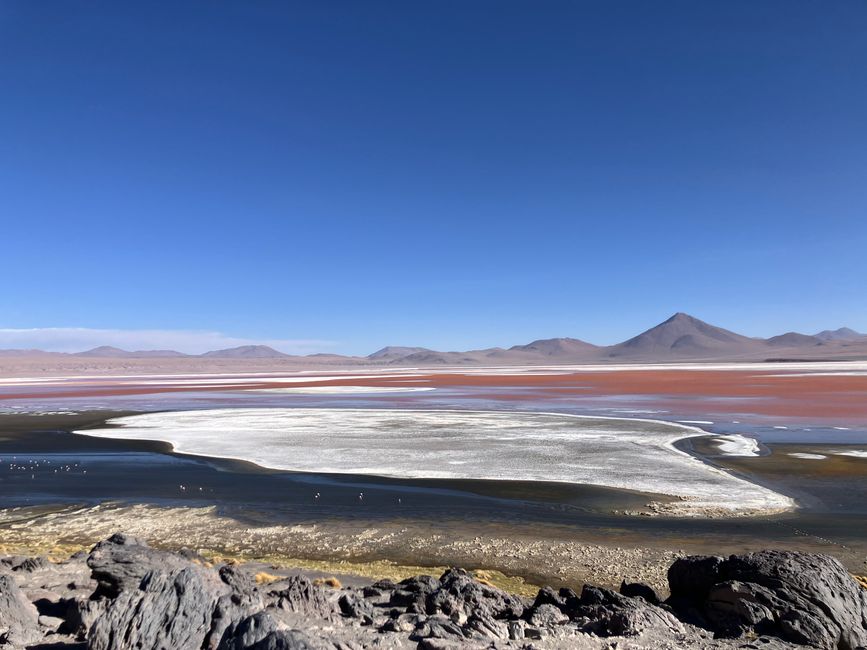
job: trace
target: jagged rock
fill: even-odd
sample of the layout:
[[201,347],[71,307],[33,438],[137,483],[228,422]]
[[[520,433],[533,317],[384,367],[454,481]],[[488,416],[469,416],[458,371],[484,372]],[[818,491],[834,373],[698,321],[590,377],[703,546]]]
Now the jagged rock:
[[408,633],[414,630],[417,625],[425,617],[415,614],[401,614],[401,615],[389,618],[378,628],[382,632],[401,632]]
[[338,601],[338,605],[342,614],[351,618],[361,618],[366,617],[373,618],[376,614],[373,605],[362,597],[352,592],[348,592],[341,595]]
[[50,561],[45,556],[40,556],[38,557],[28,558],[24,559],[21,563],[13,567],[13,571],[21,571],[29,573],[51,565]]
[[218,650],[320,650],[326,646],[314,642],[301,632],[297,630],[280,630],[277,623],[267,612],[261,611],[243,619],[237,623],[228,627],[219,643]]
[[691,556],[686,558],[678,558],[669,568],[667,575],[670,592],[673,597],[682,597],[689,600],[704,600],[712,587],[727,578],[722,577],[721,568],[724,561],[722,557],[710,556]]
[[242,650],[253,646],[261,641],[273,632],[277,631],[277,624],[268,612],[261,611],[228,626],[224,632],[218,646],[218,650]]
[[425,609],[429,614],[442,613],[449,615],[460,614],[467,618],[472,615],[485,615],[494,619],[513,619],[520,618],[524,610],[524,604],[520,599],[497,588],[478,582],[464,569],[448,569],[439,580],[440,588],[428,596]]
[[123,639],[122,648],[202,648],[211,631],[212,617],[218,598],[228,592],[228,587],[220,581],[215,572],[206,572],[193,565],[175,571],[152,571],[145,575],[137,589],[124,589],[110,604],[105,612],[96,621],[87,636],[90,650],[117,650],[117,640]]
[[710,590],[704,607],[707,619],[713,623],[715,630],[724,636],[737,637],[749,631],[761,632],[767,629],[772,629],[774,622],[773,610],[781,607],[785,604],[769,590],[757,584],[734,581],[727,581],[718,584]]
[[529,623],[536,627],[551,627],[568,622],[569,618],[560,608],[553,604],[543,603],[533,608],[529,618]]
[[152,549],[141,540],[118,534],[95,546],[86,561],[98,586],[93,596],[109,600],[87,633],[89,645],[94,650],[114,648],[115,639],[123,637],[126,647],[178,647],[211,648],[216,646],[225,630],[232,622],[264,606],[251,577],[225,565],[218,571],[207,569],[184,556]]
[[80,596],[60,601],[65,606],[61,615],[65,622],[61,627],[62,632],[76,636],[84,635],[104,612],[110,602],[106,600],[93,600],[88,597]]
[[[407,648],[411,640],[423,649],[529,647],[542,638],[544,647],[586,647],[582,632],[603,636],[636,635],[637,647],[701,647],[781,650],[796,642],[834,650],[858,648],[867,618],[867,592],[858,589],[839,563],[822,556],[768,552],[727,558],[687,558],[672,566],[673,597],[658,606],[651,604],[657,595],[644,584],[622,584],[620,593],[586,585],[580,597],[569,589],[541,589],[532,603],[475,580],[468,572],[452,568],[439,579],[424,575],[395,584],[384,580],[369,586],[327,590],[300,576],[282,579],[260,588],[254,582],[255,566],[207,566],[193,552],[173,553],[156,550],[133,538],[117,535],[97,545],[88,557],[60,564],[26,563],[26,558],[0,560],[7,573],[0,575],[0,646],[79,647],[75,642],[86,638],[90,650],[286,650],[359,650],[364,647]],[[707,632],[683,625],[673,614],[696,617],[718,637],[744,637],[743,641],[712,640]],[[96,580],[86,580],[89,566]]]
[[574,618],[580,603],[580,599],[576,593],[570,588],[562,588],[557,591],[550,587],[545,586],[539,590],[531,608],[533,610],[544,604],[549,604],[555,606],[569,618]]
[[264,605],[262,597],[252,577],[232,566],[222,566],[219,570],[220,581],[229,588],[229,592],[218,597],[212,611],[210,630],[206,638],[206,646],[213,647],[220,639],[224,631],[232,622],[259,610],[263,609]]
[[774,635],[786,641],[827,649],[852,650],[867,645],[867,596],[837,560],[828,556],[787,551],[764,551],[743,555],[734,555],[727,559],[699,557],[679,559],[670,569],[669,577],[672,596],[668,602],[682,615],[687,616],[697,610],[703,618],[703,624],[720,635],[737,636],[749,633]]
[[522,621],[510,621],[508,624],[508,636],[510,640],[519,640],[523,639],[525,635],[524,630],[524,625]]
[[[332,604],[322,587],[314,584],[304,576],[292,576],[272,586],[269,597],[274,606],[284,611],[307,615],[328,620],[332,618],[335,612]],[[273,588],[279,585],[279,589]]]
[[27,559],[27,556],[17,555],[10,555],[0,559],[0,567],[8,568],[10,569],[18,565]]
[[623,580],[619,590],[620,594],[629,597],[641,597],[649,603],[657,606],[661,601],[655,590],[651,587],[642,583],[628,583]]
[[419,597],[419,594],[409,591],[401,589],[396,589],[391,594],[388,602],[389,606],[399,608],[408,606],[417,601]]
[[635,636],[647,631],[656,630],[665,634],[683,633],[684,629],[682,623],[669,612],[659,607],[650,604],[642,598],[631,598],[607,589],[585,585],[582,591],[579,607],[575,619],[582,621],[582,630],[602,636]]
[[562,611],[565,609],[566,605],[565,599],[556,591],[552,587],[546,586],[539,590],[532,606],[534,610],[542,605],[547,604],[555,606]]
[[378,590],[382,592],[395,590],[396,586],[395,583],[389,579],[381,579],[371,585],[371,587]]
[[453,621],[447,616],[436,614],[420,620],[415,629],[410,635],[409,639],[418,641],[422,639],[431,637],[436,638],[457,640],[467,638],[462,627]]
[[422,575],[414,577],[408,578],[397,584],[396,588],[413,593],[420,593],[425,594],[434,591],[440,587],[440,581],[433,577],[428,575]]
[[504,621],[498,620],[485,613],[473,613],[463,626],[464,631],[467,636],[472,637],[503,639],[509,639],[509,627]]
[[35,642],[40,639],[42,635],[38,628],[38,612],[35,606],[28,601],[12,577],[0,574],[0,645],[9,644],[13,646],[22,646]]
[[154,570],[163,572],[186,567],[190,562],[176,554],[152,549],[143,540],[117,532],[106,540],[98,543],[90,552],[87,562],[92,572],[92,576],[97,582],[96,596],[114,598],[124,590],[137,589],[144,576]]

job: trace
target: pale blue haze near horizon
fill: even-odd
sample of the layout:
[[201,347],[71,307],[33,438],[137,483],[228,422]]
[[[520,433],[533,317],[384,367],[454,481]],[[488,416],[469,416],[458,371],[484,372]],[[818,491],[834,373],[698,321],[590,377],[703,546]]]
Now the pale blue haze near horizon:
[[2,228],[0,329],[72,327],[148,331],[215,331],[242,340],[287,342],[284,348],[366,354],[388,343],[457,349],[517,344],[544,337],[573,336],[601,344],[618,342],[680,311],[753,337],[847,326],[867,332],[867,2],[790,0],[533,2],[478,0],[455,2],[144,2],[3,0],[0,4],[0,224]]

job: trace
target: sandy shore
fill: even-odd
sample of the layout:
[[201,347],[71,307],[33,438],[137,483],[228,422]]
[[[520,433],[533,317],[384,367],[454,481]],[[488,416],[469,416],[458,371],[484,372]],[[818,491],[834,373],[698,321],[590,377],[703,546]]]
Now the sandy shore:
[[[643,582],[665,592],[667,568],[676,557],[699,553],[738,553],[765,547],[767,543],[717,537],[684,540],[683,547],[673,546],[674,540],[655,540],[614,530],[607,535],[551,526],[522,526],[480,522],[471,525],[464,521],[377,521],[324,519],[320,522],[276,525],[265,513],[257,520],[256,513],[246,512],[244,519],[219,513],[216,507],[164,507],[149,505],[102,504],[97,506],[50,508],[20,508],[0,510],[0,553],[47,554],[62,557],[89,546],[121,529],[166,549],[190,548],[208,556],[226,557],[370,577],[404,577],[452,565],[490,571],[497,581],[514,591],[529,593],[542,584],[579,587],[586,582],[616,588],[622,579]],[[864,573],[864,556],[818,540],[801,539],[794,543],[775,543],[776,547],[829,553],[837,557],[854,573]]]

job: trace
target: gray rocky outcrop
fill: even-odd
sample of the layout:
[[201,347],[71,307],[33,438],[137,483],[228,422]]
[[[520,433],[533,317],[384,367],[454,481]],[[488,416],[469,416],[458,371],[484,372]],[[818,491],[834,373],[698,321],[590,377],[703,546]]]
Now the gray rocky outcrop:
[[96,545],[86,561],[98,586],[94,594],[95,600],[105,599],[104,609],[87,633],[88,647],[94,650],[117,650],[121,648],[214,648],[233,621],[264,606],[252,578],[227,565],[216,571],[178,555],[153,549],[140,540],[122,535],[115,535]]
[[43,635],[39,632],[38,619],[39,615],[35,606],[27,600],[14,579],[8,575],[0,574],[0,646],[4,645],[21,646],[37,641]]
[[825,649],[853,650],[867,646],[867,595],[837,560],[829,556],[787,551],[762,551],[727,558],[698,556],[679,559],[670,568],[668,574],[671,596],[667,602],[681,617],[713,631],[719,636],[736,638],[761,634],[774,636],[786,641]]
[[463,569],[448,569],[440,577],[416,576],[396,583],[386,579],[362,586],[324,586],[300,574],[279,578],[266,585],[256,584],[254,567],[209,564],[193,553],[157,550],[135,538],[117,534],[95,546],[91,552],[58,564],[20,557],[0,559],[0,648],[86,647],[95,650],[159,649],[220,650],[358,650],[369,647],[393,649],[512,648],[599,650],[607,647],[741,649],[783,650],[805,645],[823,649],[850,650],[863,646],[867,627],[867,595],[832,557],[796,553],[763,552],[729,557],[693,557],[675,561],[670,570],[671,595],[664,603],[648,585],[623,583],[620,593],[586,584],[579,594],[568,588],[541,588],[533,600],[519,597],[480,581]]

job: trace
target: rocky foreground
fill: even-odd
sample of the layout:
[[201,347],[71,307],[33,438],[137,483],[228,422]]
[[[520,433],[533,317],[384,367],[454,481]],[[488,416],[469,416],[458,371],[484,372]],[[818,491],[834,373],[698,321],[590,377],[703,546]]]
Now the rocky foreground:
[[244,565],[221,564],[214,567],[194,553],[156,550],[134,537],[117,534],[96,545],[90,553],[80,553],[59,564],[43,558],[8,557],[0,560],[0,647],[43,648],[239,650],[401,648],[790,648],[798,646],[850,650],[867,646],[867,593],[832,557],[802,553],[766,551],[727,558],[696,556],[676,560],[667,572],[671,595],[663,602],[651,587],[641,584],[623,584],[619,593],[587,584],[579,594],[569,589],[542,588],[534,599],[521,598],[480,581],[462,569],[449,569],[441,577],[419,576],[395,583],[386,579],[363,587],[345,587],[300,576],[265,576]]

